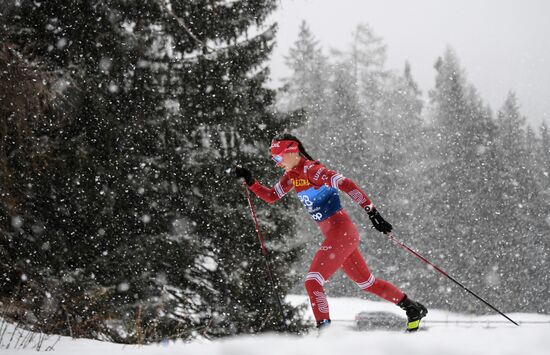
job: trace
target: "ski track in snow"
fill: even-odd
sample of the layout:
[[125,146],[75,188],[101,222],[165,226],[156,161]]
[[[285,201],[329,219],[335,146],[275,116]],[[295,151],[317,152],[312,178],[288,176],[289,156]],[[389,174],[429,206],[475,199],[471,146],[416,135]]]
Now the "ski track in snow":
[[[422,325],[428,330],[410,334],[404,332],[383,330],[361,331],[354,329],[354,318],[357,313],[364,311],[391,312],[403,317],[403,312],[392,304],[351,298],[330,298],[331,315],[334,320],[333,325],[319,336],[314,332],[304,336],[265,334],[254,336],[249,335],[216,340],[197,340],[187,343],[179,341],[146,346],[133,346],[83,339],[72,339],[63,337],[49,354],[78,355],[142,354],[153,355],[161,354],[200,355],[341,355],[347,354],[392,355],[416,354],[429,355],[452,355],[456,354],[481,355],[505,354],[510,355],[522,354],[537,355],[550,354],[550,315],[528,314],[517,313],[508,315],[514,320],[520,322],[547,322],[536,324],[523,324],[519,327],[501,322],[506,320],[499,315],[473,316],[451,313],[439,310],[431,310]],[[35,350],[26,349],[20,350],[5,349],[4,343],[0,353],[5,354],[37,354]],[[294,295],[287,298],[294,304],[307,303],[307,296]],[[47,346],[54,342],[56,337],[52,337],[44,344]]]

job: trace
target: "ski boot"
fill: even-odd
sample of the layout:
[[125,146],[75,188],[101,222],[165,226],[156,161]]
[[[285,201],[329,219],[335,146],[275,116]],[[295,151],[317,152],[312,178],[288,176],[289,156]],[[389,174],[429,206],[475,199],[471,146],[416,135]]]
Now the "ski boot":
[[325,320],[318,321],[316,326],[320,331],[325,329],[330,326],[331,321],[329,320],[331,319],[323,319]]
[[317,333],[317,337],[318,337],[330,327],[330,323],[331,323],[330,319],[326,319],[319,321],[316,323]]
[[407,316],[408,320],[407,325],[407,331],[410,332],[416,331],[419,329],[420,321],[422,318],[426,316],[428,312],[426,308],[421,304],[417,302],[411,300],[405,295],[403,299],[397,305],[401,308],[406,311]]

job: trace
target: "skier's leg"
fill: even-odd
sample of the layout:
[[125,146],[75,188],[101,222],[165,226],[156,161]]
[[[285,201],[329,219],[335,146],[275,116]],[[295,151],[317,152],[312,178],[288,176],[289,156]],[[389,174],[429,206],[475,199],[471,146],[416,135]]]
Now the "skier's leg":
[[405,311],[408,319],[407,326],[407,331],[417,331],[420,325],[420,321],[428,312],[426,308],[421,304],[410,299],[401,291],[389,282],[375,278],[370,272],[363,257],[358,250],[354,250],[350,255],[343,263],[342,268],[346,274],[364,290],[372,293],[397,305]]
[[305,281],[305,285],[310,301],[313,312],[318,325],[325,320],[330,320],[329,307],[323,285],[340,267],[352,251],[356,249],[359,241],[359,235],[357,230],[345,212],[339,213],[329,218],[326,223],[322,222],[321,229],[326,238],[315,255]]
[[399,303],[400,301],[404,299],[405,294],[392,284],[384,280],[377,278],[375,278],[369,270],[367,265],[363,257],[360,253],[358,249],[355,249],[344,262],[342,266],[343,271],[362,289],[372,293],[386,300],[395,304]]

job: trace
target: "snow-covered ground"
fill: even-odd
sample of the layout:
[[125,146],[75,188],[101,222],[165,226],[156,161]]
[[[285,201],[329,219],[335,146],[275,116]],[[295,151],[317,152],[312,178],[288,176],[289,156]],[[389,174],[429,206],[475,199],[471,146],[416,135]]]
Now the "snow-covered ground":
[[[498,315],[475,317],[431,309],[423,324],[424,331],[410,334],[399,331],[378,330],[366,331],[356,330],[354,320],[356,314],[365,311],[385,311],[394,313],[402,316],[402,311],[391,304],[348,298],[330,298],[331,314],[334,321],[333,325],[319,336],[315,333],[301,337],[287,335],[267,334],[255,336],[244,336],[214,341],[198,340],[189,343],[173,342],[147,346],[127,346],[91,340],[60,338],[52,354],[83,355],[137,354],[220,355],[323,355],[358,354],[410,355],[415,354],[429,355],[476,354],[484,355],[501,354],[514,355],[518,354],[543,355],[550,354],[550,315],[524,314],[508,314],[511,318],[520,323],[519,327],[513,325]],[[5,349],[7,338],[4,334],[4,342],[0,348],[1,354],[37,354],[29,348],[22,350]],[[307,301],[306,296],[292,296],[288,299],[296,305]],[[46,348],[58,339],[50,336],[44,343],[42,349]]]

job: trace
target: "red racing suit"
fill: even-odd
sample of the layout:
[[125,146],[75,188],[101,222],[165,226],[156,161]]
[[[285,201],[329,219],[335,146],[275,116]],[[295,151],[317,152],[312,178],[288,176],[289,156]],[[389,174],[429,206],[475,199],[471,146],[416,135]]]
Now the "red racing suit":
[[393,303],[397,303],[403,299],[404,294],[391,283],[374,277],[370,272],[364,259],[358,249],[360,237],[357,229],[341,205],[338,190],[342,190],[363,208],[367,206],[373,207],[372,203],[366,194],[351,180],[325,167],[317,161],[306,160],[303,156],[299,163],[291,170],[286,172],[273,188],[267,188],[256,181],[249,187],[257,196],[269,203],[274,203],[294,188],[300,200],[312,217],[317,222],[325,238],[313,260],[305,280],[305,285],[314,315],[318,322],[330,318],[328,303],[323,286],[326,281],[340,268],[361,288]]

